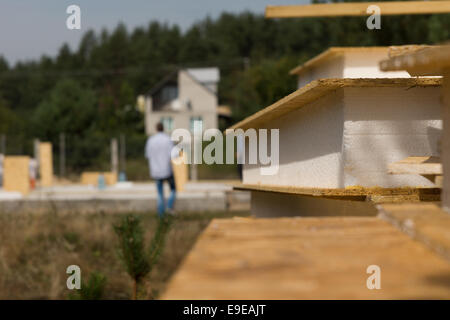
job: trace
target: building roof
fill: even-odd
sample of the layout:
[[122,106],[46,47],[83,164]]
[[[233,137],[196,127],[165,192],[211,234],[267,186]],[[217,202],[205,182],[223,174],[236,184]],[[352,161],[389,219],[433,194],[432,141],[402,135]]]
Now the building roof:
[[160,81],[147,92],[147,96],[151,96],[157,92],[169,82],[171,81],[175,81],[176,79],[176,75],[177,75],[179,70],[174,70],[168,74]]
[[147,95],[150,96],[157,92],[169,82],[172,81],[177,80],[176,76],[180,71],[185,70],[188,76],[192,79],[204,87],[210,92],[215,95],[217,94],[206,85],[213,83],[217,83],[220,79],[220,72],[218,68],[214,67],[212,68],[196,68],[184,69],[180,68],[175,70],[171,72],[153,87],[147,92]]
[[342,55],[346,53],[353,52],[372,52],[377,51],[381,52],[386,51],[386,55],[390,47],[331,47],[325,51],[293,69],[290,72],[291,75],[297,75],[312,67],[322,64],[326,60],[336,56]]
[[220,78],[220,72],[218,68],[214,67],[210,68],[192,68],[186,69],[187,72],[199,82],[204,83],[215,83],[219,82]]
[[380,62],[380,69],[384,71],[388,71],[407,70],[412,76],[425,75],[442,75],[443,68],[450,68],[450,45],[444,45],[442,46],[425,47],[417,50],[409,51],[392,57],[386,60]]
[[439,78],[393,78],[387,79],[383,78],[373,79],[347,79],[323,79],[315,80],[271,105],[252,115],[234,125],[229,129],[236,129],[240,128],[245,130],[249,128],[257,128],[262,124],[277,118],[302,107],[337,89],[348,87],[405,87],[428,86],[440,86],[443,80]]

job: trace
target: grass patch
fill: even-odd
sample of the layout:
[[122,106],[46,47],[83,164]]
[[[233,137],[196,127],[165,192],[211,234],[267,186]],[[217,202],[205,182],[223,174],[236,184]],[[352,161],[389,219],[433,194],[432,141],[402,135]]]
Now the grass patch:
[[[98,297],[98,282],[103,286],[102,299],[127,299],[131,297],[132,287],[129,277],[117,255],[118,240],[113,228],[128,213],[118,214],[83,214],[77,213],[63,214],[50,212],[42,214],[16,213],[12,214],[0,214],[0,300],[7,299],[66,299],[76,293],[66,288],[66,268],[70,265],[78,265],[81,269],[82,283],[90,283],[93,289],[80,297]],[[248,212],[216,212],[214,213],[180,213],[174,220],[167,237],[164,250],[158,262],[147,276],[138,293],[138,298],[143,299],[157,298],[163,291],[168,281],[199,235],[213,218],[229,218],[235,216],[247,216]],[[158,219],[155,213],[133,213],[141,219],[146,243],[149,244],[156,229]],[[91,274],[101,274],[106,280],[90,279]]]

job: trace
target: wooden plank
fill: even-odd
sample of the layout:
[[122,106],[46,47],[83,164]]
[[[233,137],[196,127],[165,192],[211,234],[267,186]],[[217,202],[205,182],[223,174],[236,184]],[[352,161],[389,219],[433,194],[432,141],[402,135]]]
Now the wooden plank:
[[257,128],[267,122],[280,117],[292,111],[302,107],[337,89],[348,87],[357,87],[361,88],[366,87],[410,87],[421,86],[425,87],[432,86],[439,86],[443,83],[441,79],[433,78],[419,78],[377,79],[350,79],[323,79],[315,80],[271,105],[239,122],[229,129],[241,129],[245,130],[249,128]]
[[52,186],[53,182],[53,165],[52,148],[52,144],[49,142],[43,142],[39,144],[39,162],[40,182],[40,186],[44,187],[48,187]]
[[417,199],[417,201],[429,199],[429,201],[434,201],[439,200],[440,188],[412,188],[408,187],[400,188],[381,188],[377,187],[369,188],[358,187],[338,188],[307,188],[267,185],[236,184],[233,188],[236,190],[257,191],[281,193],[303,195],[326,198],[345,199],[359,201],[364,201],[373,199],[377,199],[377,202],[380,202],[380,196],[389,197],[396,197],[396,202],[400,201],[402,196],[403,196],[406,202],[412,199]]
[[402,45],[400,46],[390,46],[388,49],[388,57],[391,58],[408,54],[414,53],[418,51],[427,48],[431,48],[435,46],[427,45]]
[[172,168],[177,192],[182,192],[184,189],[185,184],[188,182],[189,178],[189,171],[187,163],[187,156],[182,154],[179,158],[172,160]]
[[104,176],[106,185],[113,185],[117,183],[117,174],[114,172],[83,172],[81,176],[81,184],[98,186],[98,179],[101,173]]
[[18,192],[22,193],[23,195],[27,195],[30,191],[29,166],[30,158],[27,156],[6,156],[4,159],[3,182],[3,187],[5,191]]
[[[388,223],[375,217],[340,217],[322,218],[232,219],[215,219],[210,223],[171,280],[161,299],[347,299],[450,299],[450,289],[448,285],[448,276],[450,272],[450,263],[422,244],[414,240]],[[366,272],[368,265],[378,265],[381,270],[381,290],[369,290],[365,284],[369,276]]]
[[265,14],[266,18],[286,18],[327,17],[350,16],[368,16],[367,9],[370,5],[375,5],[379,7],[381,11],[381,15],[395,15],[418,14],[435,14],[450,13],[450,1],[387,1],[385,2],[369,2],[347,3],[336,3],[322,4],[300,5],[276,6],[267,6]]
[[380,62],[380,69],[384,71],[394,71],[405,70],[414,76],[439,76],[443,75],[443,70],[448,67],[450,67],[450,45],[444,45],[442,46],[427,47],[422,49],[392,57],[391,58]]
[[442,175],[443,173],[441,161],[438,157],[427,156],[425,157],[409,157],[397,162],[388,165],[388,169],[389,173],[394,174],[406,174],[429,175]]
[[434,204],[423,204],[387,204],[379,205],[378,208],[382,219],[391,223],[399,229],[405,232],[413,238],[423,243],[445,257],[450,260],[450,215]]

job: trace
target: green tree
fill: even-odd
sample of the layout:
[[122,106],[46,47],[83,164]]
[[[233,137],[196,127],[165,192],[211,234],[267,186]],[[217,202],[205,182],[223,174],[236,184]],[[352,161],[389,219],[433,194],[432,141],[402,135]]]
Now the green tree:
[[96,96],[94,91],[88,88],[84,88],[76,81],[69,79],[64,79],[57,83],[50,93],[48,98],[40,103],[34,113],[32,119],[33,136],[39,138],[44,141],[51,141],[55,146],[59,146],[59,133],[65,133],[68,140],[67,146],[70,153],[68,154],[67,161],[68,165],[82,169],[94,163],[102,154],[98,151],[104,149],[103,144],[109,143],[97,138],[98,136],[95,129],[95,125],[97,121]]

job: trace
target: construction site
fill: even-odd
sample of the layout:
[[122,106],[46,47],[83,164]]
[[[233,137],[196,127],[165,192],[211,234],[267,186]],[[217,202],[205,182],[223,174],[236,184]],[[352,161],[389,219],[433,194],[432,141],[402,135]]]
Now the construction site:
[[[275,57],[273,66],[267,59],[254,66],[249,58],[237,59],[241,73],[233,69],[233,59],[203,66],[185,64],[151,77],[152,65],[139,74],[130,67],[114,68],[100,80],[99,114],[105,119],[108,106],[123,100],[113,92],[118,78],[125,75],[131,78],[116,88],[125,93],[138,75],[144,78],[142,87],[134,88],[124,111],[110,111],[113,116],[97,130],[86,135],[70,127],[82,121],[75,116],[84,105],[79,104],[58,135],[50,129],[39,135],[42,122],[58,120],[54,109],[24,131],[33,133],[19,144],[8,143],[7,135],[20,135],[0,131],[0,276],[0,299],[83,299],[240,300],[357,300],[450,299],[450,46],[447,29],[435,43],[419,37],[416,43],[391,38],[372,42],[363,40],[365,33],[382,32],[386,23],[425,16],[430,30],[442,19],[441,28],[450,27],[450,1],[444,1],[340,2],[267,6],[261,23],[276,23],[281,33],[287,32],[288,21],[303,20],[307,29],[314,23],[332,23],[329,30],[349,17],[363,30],[361,36],[348,34],[349,41],[336,40],[303,55],[291,44],[295,55],[281,65],[282,57]],[[156,166],[148,147],[150,138],[164,133],[179,147],[170,164],[174,186],[152,175]],[[197,139],[196,128],[200,122],[200,158],[210,153],[217,161],[196,162],[197,151],[191,142],[172,139],[182,129]],[[48,93],[37,109],[43,110],[61,96],[85,103],[90,100],[70,96],[77,84],[66,83],[68,89]],[[4,86],[0,64],[0,99],[8,97],[7,82],[20,81],[21,73],[11,68],[3,72]],[[83,270],[80,288],[69,286],[69,265]],[[69,81],[87,83],[100,76],[86,68]],[[378,14],[382,26],[370,28],[368,18]],[[261,97],[244,85],[264,88],[265,100]],[[327,31],[311,28],[308,42]],[[90,139],[102,141],[100,149],[88,145]],[[169,200],[165,212],[166,199],[176,195],[174,211]],[[213,149],[204,142],[217,141],[221,142]],[[116,131],[103,129],[112,124],[117,120]],[[267,82],[265,75],[275,83],[268,91]],[[198,28],[207,31],[210,21]],[[105,46],[107,51],[121,46]],[[381,10],[370,11],[369,4]],[[131,39],[140,39],[137,31]]]

